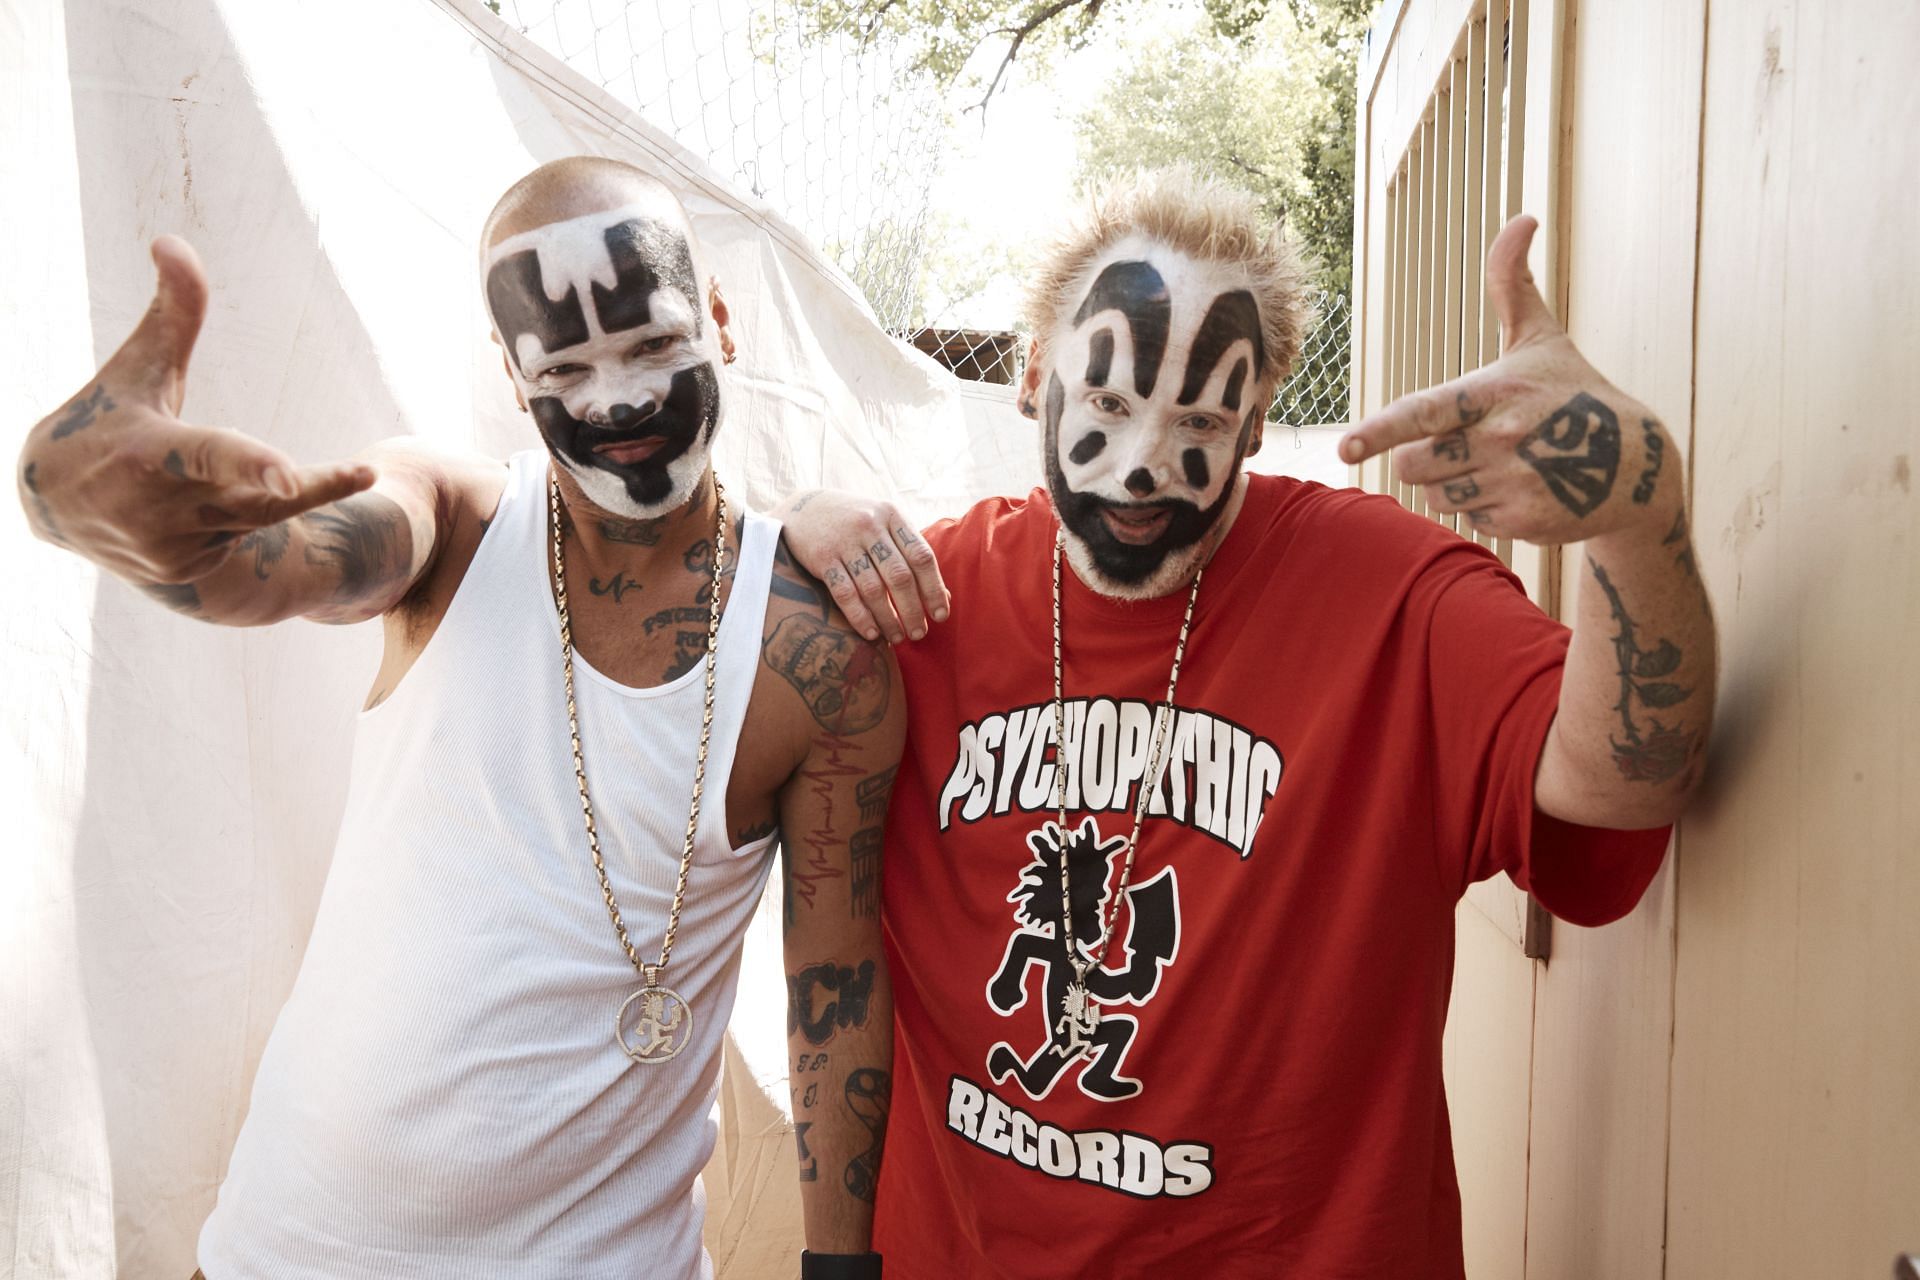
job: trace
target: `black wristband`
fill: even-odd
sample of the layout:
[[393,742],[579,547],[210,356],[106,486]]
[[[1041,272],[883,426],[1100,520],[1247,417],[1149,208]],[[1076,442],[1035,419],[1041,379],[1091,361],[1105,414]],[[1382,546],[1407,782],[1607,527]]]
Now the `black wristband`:
[[801,1257],[801,1280],[882,1280],[882,1260],[880,1253],[870,1252],[858,1254],[822,1254],[803,1250]]

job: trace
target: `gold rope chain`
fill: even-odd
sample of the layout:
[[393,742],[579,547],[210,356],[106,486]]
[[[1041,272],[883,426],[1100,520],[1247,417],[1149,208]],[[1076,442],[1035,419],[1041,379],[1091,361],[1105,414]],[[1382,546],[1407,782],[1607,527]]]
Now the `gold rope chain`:
[[567,711],[576,779],[588,842],[608,912],[626,956],[651,990],[659,988],[660,973],[668,966],[681,915],[694,851],[713,719],[716,678],[717,635],[721,616],[721,591],[723,564],[726,554],[727,506],[723,487],[716,475],[714,482],[718,514],[713,559],[711,599],[708,624],[703,715],[685,837],[669,917],[657,963],[645,964],[631,941],[611,886],[600,846],[586,775],[577,715],[572,642],[557,475],[549,471],[550,538],[553,550],[554,590],[560,628]]
[[1128,889],[1144,817],[1167,763],[1163,756],[1169,726],[1174,716],[1174,699],[1205,565],[1204,561],[1196,570],[1182,621],[1169,676],[1164,704],[1156,708],[1154,744],[1134,808],[1132,827],[1126,847],[1121,879],[1110,908],[1103,912],[1101,935],[1083,963],[1074,939],[1070,893],[1069,848],[1071,843],[1066,824],[1065,739],[1062,621],[1062,562],[1065,554],[1064,527],[1056,529],[1052,570],[1053,692],[1056,732],[1056,769],[1055,796],[1062,847],[1060,876],[1063,908],[1063,934],[1070,963],[1083,1001],[1087,972],[1101,964],[1118,919],[1119,906]]

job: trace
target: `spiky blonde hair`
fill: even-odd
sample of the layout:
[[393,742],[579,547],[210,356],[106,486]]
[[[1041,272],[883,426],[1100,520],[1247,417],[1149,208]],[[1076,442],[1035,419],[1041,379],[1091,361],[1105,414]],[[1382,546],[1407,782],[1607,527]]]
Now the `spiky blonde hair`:
[[1044,355],[1060,315],[1085,291],[1087,271],[1105,252],[1131,235],[1142,234],[1196,260],[1230,265],[1241,270],[1258,306],[1263,331],[1265,358],[1260,376],[1278,381],[1292,371],[1312,311],[1305,270],[1286,234],[1266,220],[1251,194],[1181,164],[1123,175],[1091,190],[1083,207],[1039,254],[1025,291],[1020,317]]

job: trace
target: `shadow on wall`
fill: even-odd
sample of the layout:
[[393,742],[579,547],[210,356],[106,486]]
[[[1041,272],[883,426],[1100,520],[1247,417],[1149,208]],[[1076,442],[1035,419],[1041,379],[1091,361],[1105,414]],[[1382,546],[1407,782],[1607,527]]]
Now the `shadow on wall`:
[[[340,633],[300,623],[244,634],[172,616],[117,580],[103,576],[94,599],[88,724],[83,805],[74,844],[77,925],[88,1022],[101,1069],[122,1275],[189,1275],[200,1223],[213,1205],[266,1035],[292,980],[312,920],[344,798],[353,716],[378,656],[375,628]],[[185,0],[159,17],[123,6],[67,6],[67,47],[97,355],[104,362],[144,309],[153,284],[145,245],[159,231],[182,233],[197,246],[212,280],[212,305],[188,383],[187,420],[248,430],[306,462],[343,456],[403,427],[369,340],[325,258],[213,3]]]

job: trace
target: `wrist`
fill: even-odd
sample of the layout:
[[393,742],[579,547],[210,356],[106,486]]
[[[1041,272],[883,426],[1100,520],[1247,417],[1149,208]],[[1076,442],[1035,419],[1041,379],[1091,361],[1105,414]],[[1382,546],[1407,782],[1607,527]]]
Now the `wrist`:
[[882,1256],[876,1252],[845,1254],[820,1253],[803,1249],[801,1257],[801,1280],[882,1280]]

